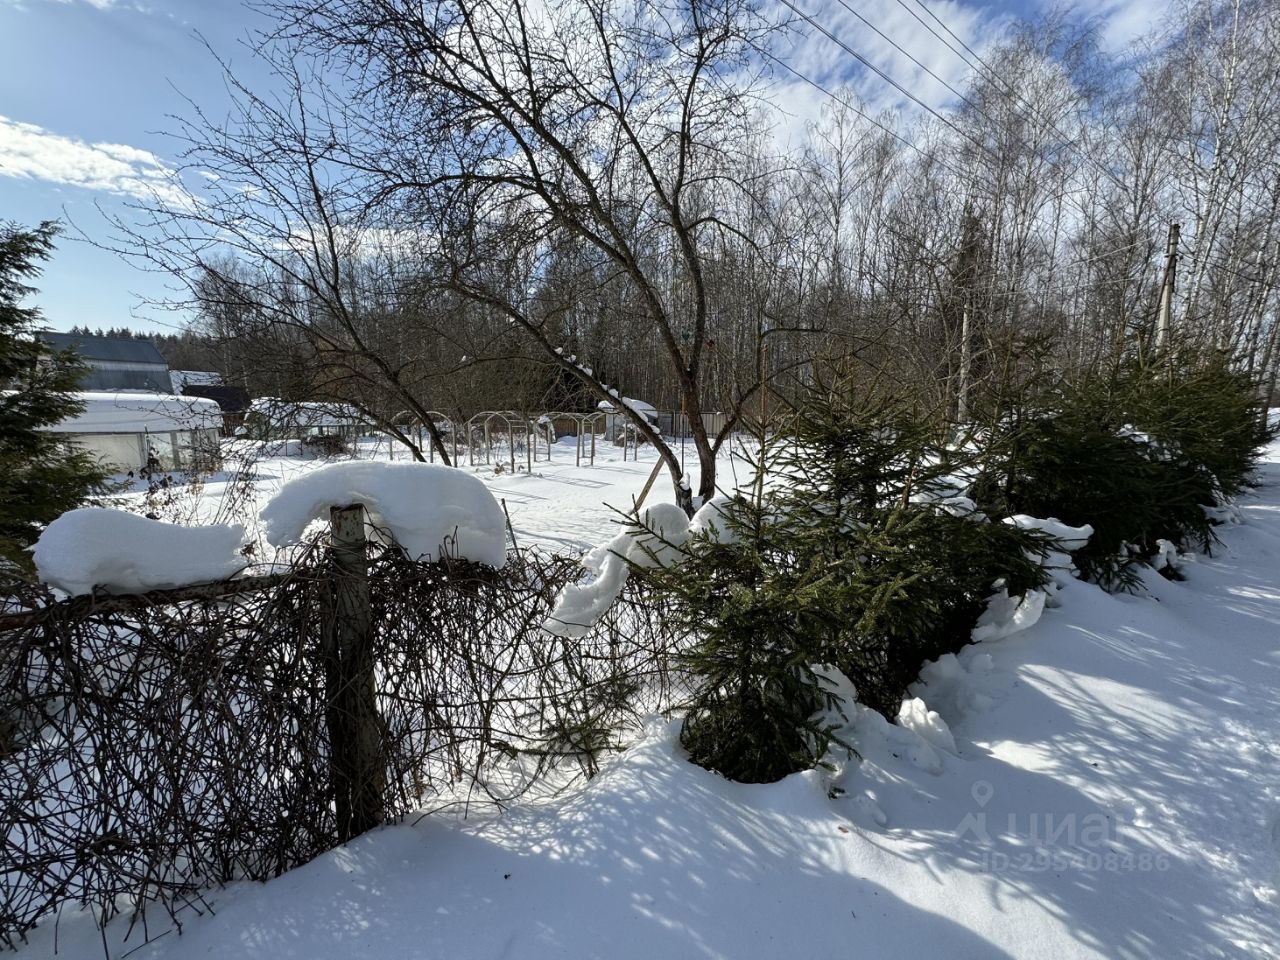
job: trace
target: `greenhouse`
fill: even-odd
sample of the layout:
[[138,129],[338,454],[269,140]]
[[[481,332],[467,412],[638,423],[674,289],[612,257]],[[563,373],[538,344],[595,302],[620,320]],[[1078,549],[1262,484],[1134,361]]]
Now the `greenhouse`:
[[72,442],[118,472],[136,471],[148,467],[166,470],[213,469],[219,462],[219,439],[222,416],[218,403],[208,399],[139,392],[86,392],[78,395],[84,406],[83,412],[50,427],[50,431],[65,435]]
[[331,437],[347,440],[361,435],[369,430],[369,426],[355,408],[345,404],[330,402],[297,402],[271,398],[259,398],[250,403],[243,427],[238,430],[236,435],[256,440],[312,439],[322,437]]

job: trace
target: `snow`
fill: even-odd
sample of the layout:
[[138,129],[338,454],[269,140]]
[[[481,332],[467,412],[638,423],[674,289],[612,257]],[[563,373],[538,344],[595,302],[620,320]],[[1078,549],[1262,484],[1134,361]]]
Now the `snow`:
[[1151,559],[1151,566],[1158,571],[1169,569],[1175,571],[1179,568],[1181,561],[1176,546],[1170,541],[1166,539],[1157,539],[1157,552]]
[[[1031,604],[1041,603],[1056,596],[1056,591],[1078,573],[1070,554],[1086,546],[1094,528],[1087,524],[1077,527],[1070,526],[1054,518],[1041,519],[1020,514],[1006,518],[1003,522],[1025,530],[1037,530],[1053,538],[1053,543],[1045,556],[1040,559],[1050,575],[1051,582],[1046,589],[1047,597],[1036,599],[1029,593],[1027,599]],[[972,638],[978,640],[1007,635],[1035,622],[1039,615],[1039,610],[1031,606],[1021,611],[1010,609],[1006,615],[1000,615],[1001,626],[997,626],[992,617],[984,617]],[[989,626],[993,628],[990,632],[985,630]]]
[[917,696],[904,700],[897,718],[897,724],[901,727],[911,731],[935,748],[954,755],[957,751],[954,738],[947,724],[937,711],[929,709],[924,700]]
[[653,405],[644,401],[620,395],[616,389],[609,388],[607,392],[616,399],[612,401],[603,400],[598,403],[597,409],[606,415],[607,430],[610,434],[617,430],[622,422],[619,407],[624,407],[653,426],[657,426],[657,410]]
[[285,427],[297,429],[316,429],[348,426],[362,422],[361,414],[353,407],[341,403],[319,402],[301,402],[287,401],[275,398],[261,398],[251,401],[246,417],[277,427]]
[[[619,400],[622,406],[626,407],[650,420],[656,420],[657,410],[653,405],[641,400],[627,397],[620,397]],[[600,401],[597,405],[597,409],[603,412],[610,413],[616,412],[617,405],[608,401]],[[617,396],[616,391],[610,390],[611,394]]]
[[941,497],[935,502],[939,508],[953,516],[960,517],[969,517],[977,521],[986,519],[985,514],[978,510],[976,504],[971,498],[964,496]]
[[328,518],[330,508],[360,504],[367,509],[373,526],[387,530],[410,557],[438,559],[444,554],[501,568],[506,562],[505,518],[499,504],[479,478],[456,468],[436,464],[355,461],[332,464],[289,481],[260,512],[267,541],[277,548],[300,540],[311,521]]
[[33,558],[41,581],[73,595],[90,594],[97,586],[110,593],[137,593],[223,579],[233,576],[248,563],[240,551],[246,537],[243,525],[186,526],[155,520],[122,510],[99,508],[82,508],[66,512],[47,526],[33,548]]
[[[985,514],[978,510],[975,502],[969,497],[958,494],[946,487],[939,489],[927,489],[915,491],[909,499],[914,503],[929,504],[954,517],[968,517],[976,521],[981,521],[987,519]],[[955,483],[958,487],[962,483],[956,479]]]
[[[349,957],[704,958],[848,957],[993,958],[1280,958],[1280,548],[1280,452],[1270,450],[1262,487],[1241,502],[1212,556],[1198,556],[1179,583],[1145,571],[1143,594],[1111,595],[1073,577],[1062,578],[1055,607],[1041,606],[1034,622],[926,664],[899,725],[854,702],[838,730],[861,754],[767,785],[737,785],[689,764],[676,740],[677,726],[658,721],[586,785],[559,798],[463,820],[440,814],[381,828],[265,884],[235,884],[182,911],[180,937],[159,911],[148,915],[148,936],[123,915],[100,936],[89,916],[72,911],[35,931],[20,957],[64,956],[76,960],[109,956],[158,960],[230,955],[247,960],[344,960]],[[509,502],[518,538],[568,550],[605,539],[613,515],[602,502],[625,509],[654,465],[649,452],[638,464],[604,456],[590,469],[554,464],[543,473],[483,479]],[[270,460],[263,473],[311,472],[315,465]],[[988,623],[1014,623],[1021,601],[994,614]],[[598,573],[609,551],[592,555]]]
[[563,637],[584,637],[605,614],[621,593],[630,574],[630,564],[642,567],[669,566],[684,555],[683,548],[690,536],[690,519],[676,504],[658,503],[645,508],[634,525],[630,525],[607,543],[593,550],[583,558],[583,566],[595,576],[590,581],[566,586],[542,628],[550,634]]
[[1041,519],[1021,514],[1005,518],[1004,522],[1024,530],[1038,530],[1055,539],[1062,550],[1072,552],[1084,547],[1093,533],[1093,527],[1087,524],[1075,527],[1062,523],[1055,518]]
[[1211,521],[1218,524],[1234,524],[1242,522],[1242,518],[1239,509],[1235,504],[1228,503],[1216,506],[1202,505],[1201,508],[1207,518]]
[[221,410],[215,401],[203,398],[184,397],[142,392],[90,392],[76,394],[85,406],[83,412],[48,428],[52,432],[81,434],[162,432],[220,428],[223,422]]
[[[300,457],[308,456],[308,448],[301,439],[255,440],[238,437],[223,443],[224,453],[243,458],[257,460]],[[320,454],[312,453],[311,456],[314,460]]]
[[1002,587],[988,599],[988,605],[971,632],[971,640],[975,643],[1003,638],[1026,629],[1038,622],[1045,608],[1047,597],[1045,590],[1029,589],[1024,596],[1010,596],[1006,588]]
[[987,710],[992,704],[999,681],[996,676],[993,656],[982,648],[970,646],[962,649],[958,654],[946,654],[934,661],[927,662],[922,668],[919,680],[908,689],[911,696],[924,699],[949,726],[959,724],[967,718]]
[[725,494],[718,494],[697,510],[689,522],[690,536],[701,536],[713,542],[724,544],[730,544],[736,541],[736,535],[729,522],[728,508],[733,499]]

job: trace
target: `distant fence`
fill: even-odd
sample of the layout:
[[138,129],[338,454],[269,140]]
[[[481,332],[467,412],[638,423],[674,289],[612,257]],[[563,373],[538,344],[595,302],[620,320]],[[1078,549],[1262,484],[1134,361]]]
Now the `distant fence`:
[[603,622],[580,640],[548,636],[539,629],[561,587],[579,574],[576,562],[530,553],[514,554],[502,571],[455,560],[415,564],[394,548],[368,545],[359,507],[335,512],[331,545],[317,544],[288,572],[131,597],[95,597],[56,602],[48,594],[27,596],[28,609],[0,615],[0,941],[14,946],[39,919],[67,902],[90,906],[104,922],[125,902],[158,904],[172,915],[214,883],[276,876],[376,824],[455,800],[498,803],[513,799],[566,761],[589,773],[626,724],[678,700],[683,683],[668,670],[679,644],[647,599],[630,587]]
[[[656,417],[659,428],[664,436],[678,438],[691,436],[691,418],[686,414],[678,412],[658,412]],[[714,438],[724,427],[728,420],[728,416],[721,413],[703,413],[700,418],[707,435]]]

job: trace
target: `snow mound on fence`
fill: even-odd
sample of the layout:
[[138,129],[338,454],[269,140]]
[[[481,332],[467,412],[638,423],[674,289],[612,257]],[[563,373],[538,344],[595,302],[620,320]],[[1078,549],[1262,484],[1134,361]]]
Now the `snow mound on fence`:
[[240,551],[246,537],[243,525],[180,526],[119,510],[92,507],[71,510],[51,522],[33,547],[34,562],[41,580],[72,595],[91,594],[96,586],[112,593],[131,594],[226,579],[245,567],[248,563]]
[[668,566],[679,559],[690,536],[690,520],[677,505],[669,503],[658,503],[644,509],[636,525],[621,532],[605,544],[589,552],[583,559],[583,565],[596,576],[588,582],[568,585],[561,593],[542,629],[553,635],[572,638],[586,635],[618,598],[628,578],[631,564],[643,567]]
[[506,563],[505,518],[501,508],[482,480],[466,472],[438,464],[353,461],[331,465],[287,482],[260,513],[268,542],[277,547],[299,541],[310,522],[327,516],[330,508],[360,504],[366,508],[374,525],[387,530],[411,558],[439,559],[443,554],[500,568]]
[[733,498],[724,494],[717,494],[698,509],[689,521],[690,534],[694,536],[702,536],[713,542],[729,545],[737,542],[737,537],[732,525],[730,512]]

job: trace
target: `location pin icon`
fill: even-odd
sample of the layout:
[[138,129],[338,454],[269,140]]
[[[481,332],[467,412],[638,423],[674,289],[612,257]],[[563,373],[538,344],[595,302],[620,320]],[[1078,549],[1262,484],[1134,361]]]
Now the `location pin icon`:
[[974,783],[971,789],[971,795],[980,807],[984,807],[992,798],[994,794],[994,788],[990,782],[983,780],[979,780]]

